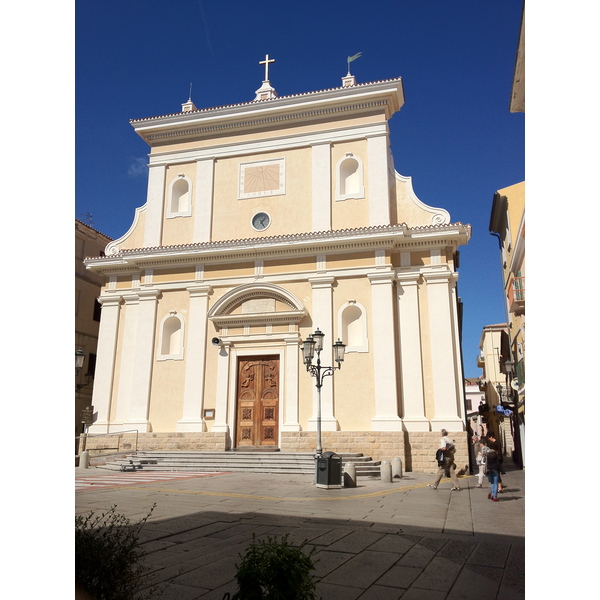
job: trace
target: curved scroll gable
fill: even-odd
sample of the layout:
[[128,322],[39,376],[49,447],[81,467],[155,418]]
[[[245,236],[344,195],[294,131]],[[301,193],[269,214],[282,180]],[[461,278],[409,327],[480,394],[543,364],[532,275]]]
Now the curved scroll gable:
[[[143,235],[143,222],[147,205],[146,203],[140,207],[136,208],[133,223],[127,232],[121,237],[111,242],[105,247],[105,256],[114,256],[124,249],[134,248],[143,246],[143,239],[139,240],[135,237],[134,233],[140,232],[140,235]],[[132,239],[132,243],[127,245],[127,248],[123,248],[124,242],[131,237]]]
[[445,209],[428,206],[421,201],[415,194],[412,184],[412,177],[400,175],[397,171],[395,171],[398,220],[406,223],[411,227],[426,225],[445,225],[450,223],[450,214]]

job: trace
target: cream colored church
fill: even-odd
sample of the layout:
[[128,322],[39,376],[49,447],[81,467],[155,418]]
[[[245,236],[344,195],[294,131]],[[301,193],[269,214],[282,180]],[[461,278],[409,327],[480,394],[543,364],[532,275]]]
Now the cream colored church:
[[429,206],[416,197],[409,178],[396,172],[390,147],[388,122],[404,103],[402,78],[358,84],[349,73],[337,88],[279,97],[269,81],[267,55],[265,79],[251,102],[198,110],[190,98],[177,113],[133,120],[132,127],[150,145],[147,200],[136,212],[130,230],[106,247],[105,256],[86,259],[86,268],[105,277],[93,399],[96,422],[88,429],[91,434],[138,430],[138,449],[221,450],[265,448],[286,452],[315,451],[319,402],[315,382],[302,363],[302,340],[318,328],[325,334],[322,365],[334,365],[332,345],[339,337],[346,346],[343,367],[324,380],[320,407],[324,451],[362,452],[376,459],[402,457],[406,470],[431,471],[440,428],[447,428],[460,445],[456,463],[467,463],[464,398],[459,333],[456,260],[458,248],[470,239],[470,226],[452,222],[446,210]]

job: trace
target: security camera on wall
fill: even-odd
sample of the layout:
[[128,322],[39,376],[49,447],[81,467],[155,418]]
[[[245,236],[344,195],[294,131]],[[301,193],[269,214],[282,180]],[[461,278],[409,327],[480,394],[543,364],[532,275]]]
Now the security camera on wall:
[[221,340],[217,337],[213,337],[211,341],[214,346],[219,346],[221,344]]

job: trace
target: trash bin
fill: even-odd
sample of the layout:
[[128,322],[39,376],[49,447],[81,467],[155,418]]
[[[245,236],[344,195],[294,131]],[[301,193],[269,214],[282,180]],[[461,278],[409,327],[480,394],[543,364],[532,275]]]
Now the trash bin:
[[332,488],[342,488],[342,458],[333,452],[325,452],[319,457],[317,457],[316,474],[316,487],[329,489]]

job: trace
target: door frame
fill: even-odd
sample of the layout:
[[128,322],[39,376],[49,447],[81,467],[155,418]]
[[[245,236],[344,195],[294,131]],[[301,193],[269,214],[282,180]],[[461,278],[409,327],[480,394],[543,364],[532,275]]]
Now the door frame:
[[[256,342],[263,342],[268,341],[270,345],[260,346],[249,344],[246,337],[221,336],[229,351],[227,414],[226,422],[228,426],[228,448],[234,447],[235,442],[237,415],[237,367],[239,358],[247,356],[257,357],[266,356],[276,356],[279,360],[279,383],[278,434],[277,445],[281,448],[281,436],[283,431],[300,431],[300,427],[297,421],[299,408],[299,392],[298,385],[293,383],[298,380],[300,362],[299,351],[301,340],[299,332],[290,332],[284,335],[280,334],[275,338],[252,340]],[[294,349],[294,357],[297,357],[297,363],[286,361],[286,355],[290,342]],[[286,414],[286,406],[288,411],[292,410],[296,414]]]
[[[238,404],[239,376],[240,363],[243,361],[261,361],[263,357],[277,362],[277,374],[278,378],[277,385],[277,413],[276,417],[277,427],[277,434],[276,445],[271,446],[267,445],[249,446],[249,448],[264,448],[266,449],[270,447],[279,449],[281,419],[283,415],[281,408],[282,401],[281,386],[281,356],[277,353],[272,353],[267,355],[259,354],[246,354],[239,351],[235,361],[236,378],[235,385],[235,413],[233,426],[231,430],[233,447],[240,448],[238,444],[238,418],[239,408]],[[255,398],[255,402],[260,402],[260,398]],[[255,403],[255,409],[257,408]]]

